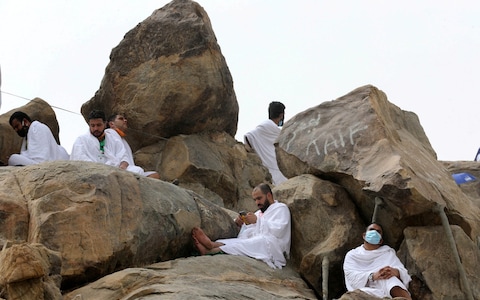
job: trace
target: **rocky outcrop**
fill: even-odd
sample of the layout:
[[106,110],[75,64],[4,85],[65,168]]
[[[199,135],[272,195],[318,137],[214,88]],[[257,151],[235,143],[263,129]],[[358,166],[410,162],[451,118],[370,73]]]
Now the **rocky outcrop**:
[[[185,0],[175,0],[130,31],[114,51],[100,89],[81,109],[84,114],[94,108],[126,112],[133,130],[129,132],[137,163],[146,169],[159,171],[164,181],[138,176],[116,168],[93,163],[51,162],[25,167],[0,168],[0,289],[0,297],[11,299],[61,299],[61,292],[66,299],[200,298],[257,299],[313,299],[328,294],[328,299],[373,299],[360,291],[345,292],[342,265],[346,252],[361,243],[365,226],[374,218],[383,225],[385,242],[395,248],[412,275],[410,290],[414,299],[465,299],[466,290],[457,280],[459,272],[453,265],[453,256],[438,210],[445,209],[465,273],[475,298],[479,298],[477,271],[480,264],[477,244],[480,225],[478,185],[456,185],[450,174],[463,170],[478,176],[478,163],[439,163],[415,113],[404,111],[389,102],[385,94],[373,86],[361,87],[336,100],[323,103],[297,115],[286,124],[278,141],[277,154],[280,168],[291,179],[273,189],[275,198],[289,206],[292,218],[292,246],[288,266],[281,270],[270,269],[265,263],[250,258],[222,255],[197,257],[191,239],[191,227],[200,226],[212,239],[234,237],[237,229],[232,220],[240,209],[255,210],[250,194],[252,187],[272,179],[256,154],[247,153],[242,144],[233,139],[238,110],[228,69],[216,43],[207,15],[198,4]],[[174,178],[180,178],[180,187],[167,182]]]
[[217,255],[179,259],[167,262],[150,265],[143,268],[131,268],[112,274],[86,286],[70,292],[63,299],[95,299],[99,300],[124,299],[223,299],[317,299],[315,295],[294,271],[288,267],[281,270],[274,270],[251,258],[235,256]]
[[431,211],[438,206],[445,207],[448,216],[452,223],[460,226],[473,239],[480,235],[480,209],[471,203],[455,183],[450,174],[438,160],[415,114],[404,111],[389,102],[383,92],[372,86],[365,86],[356,89],[344,96],[332,101],[326,102],[298,114],[287,122],[278,140],[277,155],[280,169],[288,177],[309,173],[336,183],[344,187],[360,210],[363,219],[368,220],[372,218],[376,197],[383,198],[383,206],[378,211],[378,221],[387,228],[386,237],[397,248],[402,240],[403,230],[406,226],[440,224],[439,216]]
[[0,209],[6,222],[1,222],[0,235],[3,240],[9,240],[43,244],[50,250],[60,253],[62,259],[61,272],[63,289],[91,281],[120,269],[173,259],[191,255],[192,245],[190,231],[195,226],[206,227],[208,233],[216,237],[231,237],[236,235],[236,228],[231,217],[220,208],[193,192],[162,181],[137,176],[132,173],[104,165],[84,162],[50,162],[21,168],[9,167],[10,172],[0,172],[0,180],[10,184],[2,186],[2,190],[8,187],[9,195],[5,196],[9,201],[0,201]]
[[12,128],[9,123],[9,120],[12,114],[16,111],[22,111],[29,115],[31,119],[39,121],[47,125],[51,130],[58,144],[60,144],[59,135],[59,125],[55,113],[50,105],[40,98],[35,98],[25,105],[9,111],[0,116],[0,165],[7,165],[8,161],[7,157],[14,153],[19,153],[22,145],[22,140]]
[[4,287],[9,300],[19,299],[61,299],[62,297],[60,290],[61,274],[60,276],[61,259],[58,254],[46,248],[40,244],[31,244],[24,243],[20,244],[16,244],[0,252],[0,286]]
[[480,252],[478,246],[465,233],[459,226],[451,226],[452,234],[456,243],[456,248],[460,257],[468,282],[469,287],[463,287],[461,279],[461,274],[455,261],[455,254],[449,246],[448,236],[442,226],[425,226],[423,227],[412,227],[406,228],[404,232],[405,238],[398,253],[412,277],[411,289],[418,299],[469,299],[466,289],[470,289],[476,300],[480,294],[480,279],[478,276],[478,268],[480,265]]
[[93,98],[82,106],[81,113],[85,116],[93,109],[102,109],[108,114],[115,112],[126,113],[131,129],[127,138],[133,150],[156,143],[162,138],[167,138],[180,134],[192,134],[212,130],[222,130],[233,136],[236,134],[239,108],[233,88],[233,80],[217,41],[207,14],[198,3],[187,0],[176,0],[155,11],[152,15],[127,33],[119,45],[113,49],[101,86]]
[[340,296],[344,290],[342,266],[345,253],[361,243],[364,224],[360,217],[352,200],[346,190],[342,187],[314,176],[305,174],[290,179],[274,189],[275,199],[281,199],[288,205],[291,212],[292,224],[292,235],[291,258],[292,263],[297,269],[300,274],[318,294],[322,293],[322,280],[323,264],[327,263],[329,276],[328,284],[330,296]]

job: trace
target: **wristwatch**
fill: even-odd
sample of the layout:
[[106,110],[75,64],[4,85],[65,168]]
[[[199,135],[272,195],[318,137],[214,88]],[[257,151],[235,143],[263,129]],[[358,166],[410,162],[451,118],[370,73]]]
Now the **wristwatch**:
[[368,280],[372,282],[374,282],[374,278],[373,277],[374,273],[370,273],[368,277]]

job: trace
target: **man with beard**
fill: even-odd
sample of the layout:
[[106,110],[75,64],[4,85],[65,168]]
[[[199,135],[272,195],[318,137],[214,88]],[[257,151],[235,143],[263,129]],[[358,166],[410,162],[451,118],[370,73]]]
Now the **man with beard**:
[[286,265],[286,259],[289,255],[291,239],[291,221],[289,209],[285,204],[273,199],[273,195],[270,187],[266,184],[260,184],[253,189],[252,196],[259,210],[254,213],[249,212],[244,216],[240,215],[234,220],[238,227],[240,227],[240,232],[236,238],[222,239],[212,242],[208,236],[198,227],[192,228],[192,236],[196,247],[201,255],[221,253],[246,256],[258,259],[263,261],[273,268],[281,268]]
[[89,133],[79,136],[76,140],[73,146],[70,158],[70,160],[85,161],[97,162],[127,170],[129,166],[127,154],[123,144],[121,140],[116,133],[108,132],[105,131],[106,125],[106,121],[105,112],[98,110],[94,110],[88,115]]
[[34,121],[25,113],[21,111],[16,111],[10,116],[9,123],[19,136],[23,138],[20,154],[12,154],[8,160],[8,165],[13,166],[22,166],[36,164],[47,161],[62,160],[68,160],[69,156],[65,149],[62,146],[58,145],[49,127],[46,125],[38,121]]

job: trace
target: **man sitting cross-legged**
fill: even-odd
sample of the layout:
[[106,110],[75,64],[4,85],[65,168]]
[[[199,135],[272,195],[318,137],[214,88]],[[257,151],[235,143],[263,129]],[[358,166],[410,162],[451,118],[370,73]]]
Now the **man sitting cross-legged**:
[[248,212],[243,220],[240,215],[235,219],[235,223],[241,228],[237,238],[221,239],[214,242],[205,234],[201,228],[196,227],[192,229],[192,236],[196,247],[201,255],[209,254],[222,253],[252,257],[263,261],[273,268],[281,268],[286,265],[286,258],[289,254],[291,239],[291,221],[289,209],[286,205],[273,199],[273,195],[270,187],[266,184],[260,184],[253,189],[252,196],[259,209],[254,213]]

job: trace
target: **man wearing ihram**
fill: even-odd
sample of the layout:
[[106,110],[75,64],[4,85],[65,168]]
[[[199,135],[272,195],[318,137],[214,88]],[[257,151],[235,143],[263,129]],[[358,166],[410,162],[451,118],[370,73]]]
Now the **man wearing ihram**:
[[380,225],[373,223],[367,227],[366,231],[363,235],[364,243],[358,247],[349,251],[346,255],[344,263],[345,282],[348,291],[359,289],[371,295],[381,298],[403,297],[412,300],[408,290],[408,285],[411,279],[406,269],[396,255],[395,250],[388,246],[383,244],[382,234],[383,230]]
[[286,259],[289,255],[291,239],[291,221],[290,212],[288,208],[285,204],[273,199],[273,195],[270,187],[266,184],[260,184],[253,189],[252,196],[259,209],[254,213],[250,212],[243,216],[239,215],[234,221],[240,228],[240,232],[236,238],[222,239],[213,242],[200,228],[196,227],[192,229],[192,236],[196,247],[201,255],[221,253],[252,257],[263,261],[273,268],[281,268],[286,265]]

